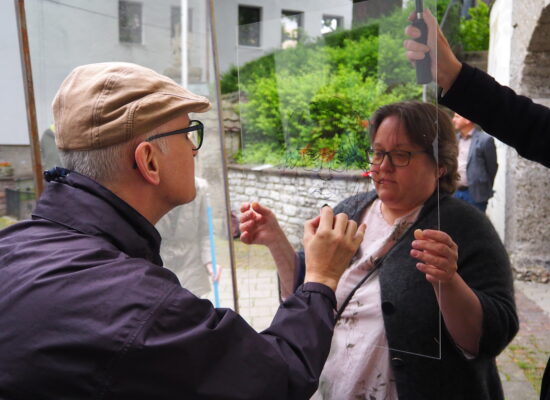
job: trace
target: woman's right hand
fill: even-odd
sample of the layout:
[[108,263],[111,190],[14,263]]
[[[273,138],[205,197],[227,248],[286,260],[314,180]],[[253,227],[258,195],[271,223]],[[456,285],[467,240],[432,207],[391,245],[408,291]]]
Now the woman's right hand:
[[241,214],[239,219],[240,221],[239,228],[241,233],[240,240],[246,244],[262,244],[268,246],[272,245],[280,236],[284,234],[278,223],[276,216],[269,208],[263,206],[256,201],[251,203],[243,203],[240,208]]

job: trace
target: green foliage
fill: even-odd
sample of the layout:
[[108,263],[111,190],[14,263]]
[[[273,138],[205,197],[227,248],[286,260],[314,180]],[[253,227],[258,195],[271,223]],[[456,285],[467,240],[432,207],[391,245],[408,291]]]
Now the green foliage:
[[460,28],[460,35],[465,51],[475,51],[488,50],[490,33],[489,28],[489,17],[490,11],[489,6],[482,1],[479,1],[475,7],[470,9],[469,11],[471,18],[461,21]]
[[[451,0],[437,0],[437,18],[443,32],[447,39],[451,45],[460,45],[460,23],[461,21],[460,16],[462,4],[456,0],[451,4]],[[444,14],[447,13],[445,20],[443,21]]]
[[419,99],[421,95],[421,87],[415,84],[415,71],[406,60],[403,49],[404,23],[410,11],[398,8],[392,15],[374,20],[371,24],[344,31],[329,34],[315,40],[300,41],[293,49],[277,50],[244,65],[239,70],[233,68],[222,76],[222,89],[224,93],[240,89],[243,101],[239,106],[243,135],[242,151],[237,156],[237,162],[251,164],[267,163],[277,165],[340,169],[365,168],[365,151],[368,146],[368,120],[374,111],[382,105],[402,100]]
[[350,30],[340,31],[327,34],[323,37],[326,45],[330,47],[346,47],[346,43],[348,43],[351,41],[357,41],[365,38],[378,36],[379,25],[375,23],[372,24],[364,25]]

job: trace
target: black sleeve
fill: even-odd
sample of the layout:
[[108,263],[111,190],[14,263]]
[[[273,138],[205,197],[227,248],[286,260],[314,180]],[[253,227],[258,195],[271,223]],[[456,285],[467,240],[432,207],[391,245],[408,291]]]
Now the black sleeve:
[[439,102],[481,126],[488,133],[516,149],[521,156],[550,167],[550,109],[534,102],[527,97],[518,95],[510,88],[499,84],[491,76],[480,70],[463,63],[462,68],[455,82],[448,92],[439,98]]
[[[448,233],[458,246],[458,272],[479,299],[483,310],[482,335],[480,342],[479,354],[490,357],[496,357],[508,344],[512,340],[519,328],[519,323],[514,298],[512,271],[507,253],[491,222],[484,214],[472,207],[462,204],[457,199],[448,199],[454,206],[442,213],[442,230]],[[455,219],[447,220],[451,215],[460,217],[460,223]]]
[[200,300],[183,289],[175,290],[144,325],[129,348],[120,358],[112,373],[108,398],[125,399],[147,398],[164,399],[184,398],[189,399],[308,399],[316,389],[321,371],[328,354],[333,331],[335,299],[332,289],[317,283],[309,283],[303,285],[280,306],[270,327],[261,333],[257,332],[236,313],[228,309],[214,309],[209,301]]

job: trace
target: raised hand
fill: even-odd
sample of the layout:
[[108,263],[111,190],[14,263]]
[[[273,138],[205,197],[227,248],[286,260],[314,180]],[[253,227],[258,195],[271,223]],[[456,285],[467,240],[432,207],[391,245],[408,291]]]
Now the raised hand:
[[241,232],[240,240],[244,243],[249,244],[261,244],[269,246],[284,234],[278,223],[276,216],[270,209],[261,205],[256,201],[251,203],[243,203],[240,208],[241,214],[239,228]]
[[[448,42],[438,25],[436,19],[431,13],[429,9],[424,9],[423,18],[428,28],[428,39],[426,45],[413,40],[405,40],[404,46],[407,51],[406,56],[412,63],[425,58],[426,53],[430,53],[432,65],[431,68],[432,76],[436,79],[438,84],[446,91],[452,86],[461,69],[462,65],[454,55]],[[409,24],[405,30],[405,34],[412,39],[416,39],[420,37],[421,33],[419,29]],[[412,13],[408,19],[412,21],[416,18],[416,14]]]
[[339,280],[362,242],[366,227],[363,223],[358,229],[356,222],[348,219],[347,215],[342,213],[334,216],[331,207],[323,207],[320,215],[306,222],[304,229],[303,241],[304,245],[306,269],[305,282],[317,282],[325,284],[335,290]]

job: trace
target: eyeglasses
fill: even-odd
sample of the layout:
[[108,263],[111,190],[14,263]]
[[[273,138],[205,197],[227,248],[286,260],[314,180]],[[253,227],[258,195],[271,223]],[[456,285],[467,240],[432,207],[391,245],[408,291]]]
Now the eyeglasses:
[[178,134],[187,133],[188,139],[192,142],[193,146],[193,151],[198,151],[202,145],[203,141],[204,133],[204,126],[201,121],[195,120],[191,120],[189,127],[182,129],[164,133],[157,134],[152,136],[145,139],[146,142],[150,142],[156,139],[173,135]]
[[[191,120],[190,125],[186,128],[168,132],[164,133],[157,134],[147,138],[143,141],[150,142],[156,139],[173,135],[186,133],[188,138],[193,145],[192,151],[198,151],[201,147],[203,143],[204,131],[204,126],[201,121],[195,120]],[[137,169],[137,164],[134,160],[133,169]]]
[[367,163],[374,165],[381,165],[386,155],[388,156],[390,161],[393,166],[398,167],[404,167],[409,165],[412,154],[418,154],[423,153],[430,154],[426,151],[414,151],[414,152],[398,150],[390,151],[389,152],[371,149],[367,149]]

